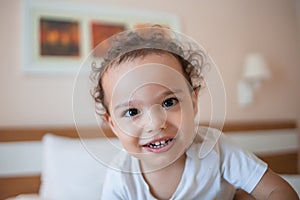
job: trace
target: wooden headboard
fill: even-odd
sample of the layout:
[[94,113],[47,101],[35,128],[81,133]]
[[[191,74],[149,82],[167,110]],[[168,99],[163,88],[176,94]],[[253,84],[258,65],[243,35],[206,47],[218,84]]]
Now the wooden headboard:
[[[5,128],[0,128],[0,142],[40,141],[46,133],[52,133],[57,135],[75,138],[79,137],[75,127],[9,127]],[[40,175],[35,176],[15,177],[0,177],[0,200],[3,199],[20,194],[33,193],[38,193],[40,184]],[[293,121],[277,121],[273,122],[249,122],[229,123],[225,123],[222,131],[234,134],[234,131],[248,131],[263,130],[286,129],[297,129],[297,124]],[[278,173],[293,174],[299,173],[298,168],[299,152],[295,151],[296,152],[264,156],[260,156],[261,159],[268,163],[271,169]],[[95,133],[99,133],[99,128],[86,128],[85,130],[87,137],[94,137]],[[114,135],[109,128],[103,127],[102,129],[105,135],[109,137],[114,137]],[[96,134],[98,138],[100,134]]]

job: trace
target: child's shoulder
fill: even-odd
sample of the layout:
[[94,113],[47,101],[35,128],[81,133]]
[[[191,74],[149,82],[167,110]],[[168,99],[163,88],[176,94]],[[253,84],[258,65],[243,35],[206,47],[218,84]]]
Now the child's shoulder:
[[222,155],[229,153],[240,152],[241,150],[245,151],[242,147],[237,144],[224,134],[221,130],[214,128],[202,126],[196,126],[195,129],[196,134],[193,142],[190,148],[188,149],[194,151],[195,153],[197,152],[199,158],[204,158],[209,154],[213,152]]

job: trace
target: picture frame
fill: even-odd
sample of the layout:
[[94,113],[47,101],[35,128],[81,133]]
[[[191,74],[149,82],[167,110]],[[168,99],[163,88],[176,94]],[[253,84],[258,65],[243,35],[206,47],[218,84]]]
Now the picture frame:
[[107,38],[116,33],[133,28],[139,24],[162,24],[180,32],[180,24],[177,16],[173,14],[144,11],[130,8],[117,7],[78,3],[49,2],[34,0],[28,0],[23,2],[23,22],[22,33],[23,46],[22,50],[23,62],[23,71],[31,73],[64,73],[77,72],[84,60],[91,52],[96,45]]

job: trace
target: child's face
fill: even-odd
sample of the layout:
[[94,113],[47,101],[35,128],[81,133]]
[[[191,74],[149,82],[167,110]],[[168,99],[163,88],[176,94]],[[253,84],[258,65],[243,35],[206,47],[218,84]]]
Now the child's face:
[[110,114],[104,117],[120,141],[127,152],[141,160],[141,163],[150,168],[159,168],[168,165],[176,159],[183,155],[186,149],[191,143],[194,137],[194,117],[197,111],[197,95],[191,91],[183,74],[181,66],[175,57],[169,54],[149,54],[147,56],[135,59],[110,68],[105,73],[102,80],[106,103]]

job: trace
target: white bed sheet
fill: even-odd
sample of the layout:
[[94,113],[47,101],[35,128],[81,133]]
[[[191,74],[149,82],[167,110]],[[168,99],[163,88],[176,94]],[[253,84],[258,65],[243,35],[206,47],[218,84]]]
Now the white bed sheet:
[[22,194],[15,197],[12,197],[5,200],[41,200],[41,198],[39,194]]
[[[287,175],[283,174],[285,175],[281,175],[296,191],[299,197],[300,197],[300,174],[298,175]],[[37,194],[23,194],[7,199],[8,200],[42,200],[42,198]]]

